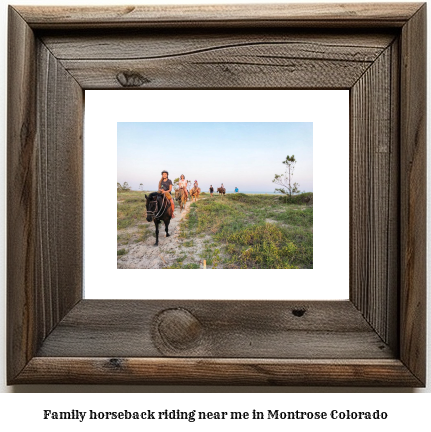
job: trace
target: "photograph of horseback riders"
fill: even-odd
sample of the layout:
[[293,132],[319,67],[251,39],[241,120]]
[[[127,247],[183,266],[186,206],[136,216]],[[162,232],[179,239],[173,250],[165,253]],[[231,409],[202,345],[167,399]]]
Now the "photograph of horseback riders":
[[313,122],[117,122],[117,269],[313,269]]

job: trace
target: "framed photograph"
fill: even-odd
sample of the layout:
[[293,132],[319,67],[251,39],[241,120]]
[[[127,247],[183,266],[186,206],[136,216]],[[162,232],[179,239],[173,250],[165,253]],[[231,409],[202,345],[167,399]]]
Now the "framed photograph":
[[[313,122],[234,121],[230,114],[222,113],[231,121],[147,122],[117,122],[117,197],[117,269],[235,269],[290,269],[313,270]],[[222,95],[226,103],[212,103],[214,90],[192,90],[190,97],[201,101],[195,104],[196,110],[209,111],[208,106],[220,111],[226,104],[242,105],[253,98],[251,109],[258,110],[256,103],[262,100],[256,92],[243,90]],[[295,105],[286,91],[285,96],[291,106]],[[263,102],[262,110],[271,105]],[[168,103],[172,92],[166,92]],[[278,91],[270,90],[269,97]],[[275,108],[279,99],[271,103]],[[236,283],[231,277],[227,282]],[[179,97],[183,94],[174,90]],[[138,92],[137,97],[146,95]],[[157,256],[154,248],[157,244]]]
[[[86,299],[132,299],[307,300],[346,300],[349,296],[349,90],[272,90],[172,90],[86,91],[85,107],[84,186],[85,267],[84,290]],[[160,223],[159,242],[156,248],[155,224],[146,217],[146,197],[156,190],[163,168],[170,170],[167,174],[177,189],[181,173],[197,181],[202,192],[195,202],[188,197],[182,210],[179,202],[175,201],[175,218],[170,218],[166,237],[164,221]],[[291,177],[303,193],[287,196],[273,189],[281,187],[272,182],[277,172],[286,177],[285,160],[287,155],[295,156],[296,163]],[[161,273],[149,270],[169,268],[170,284],[159,284]],[[327,198],[336,192],[337,211],[328,211]],[[211,276],[192,269],[218,269]],[[221,195],[216,191],[223,183],[227,192]],[[331,267],[335,261],[339,268],[335,274]],[[120,185],[118,192],[107,184]],[[99,156],[103,142],[103,163]],[[213,183],[213,196],[208,190]],[[215,188],[216,178],[222,179]]]
[[[8,87],[7,320],[7,384],[40,383],[256,385],[387,386],[424,387],[426,382],[426,67],[426,3],[314,4],[141,7],[9,7]],[[88,270],[84,231],[84,166],[84,121],[86,92],[96,90],[138,91],[152,108],[162,99],[168,112],[173,99],[163,99],[170,91],[185,99],[187,92],[209,91],[227,95],[240,90],[257,94],[267,91],[349,91],[348,173],[348,263],[340,270],[336,261],[330,272],[348,271],[345,300],[265,298],[265,292],[280,275],[275,272],[298,272],[305,270],[249,269],[219,269],[213,272],[193,272],[204,284],[222,272],[266,272],[260,299],[158,296],[157,287],[174,274],[157,270],[161,280],[155,282],[145,277],[142,284],[149,296],[142,299],[89,298],[83,294],[91,284],[104,286],[103,272],[122,272],[114,258],[102,263],[89,283],[85,276]],[[316,282],[323,289],[332,282],[325,279]],[[172,269],[187,275],[193,270]],[[307,271],[316,272],[318,260]],[[101,145],[100,158],[106,156]]]

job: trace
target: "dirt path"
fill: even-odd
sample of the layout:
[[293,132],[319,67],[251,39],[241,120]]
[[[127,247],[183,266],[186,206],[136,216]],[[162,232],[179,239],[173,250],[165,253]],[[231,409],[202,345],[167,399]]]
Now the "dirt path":
[[[159,229],[159,246],[154,246],[155,240],[155,236],[152,235],[143,242],[136,243],[125,246],[127,253],[117,259],[117,268],[122,269],[157,269],[170,266],[176,262],[181,257],[187,256],[186,261],[199,261],[199,254],[203,247],[204,238],[194,243],[192,247],[187,247],[188,242],[179,237],[180,231],[180,223],[190,210],[191,202],[187,202],[185,209],[181,212],[179,206],[176,202],[175,211],[175,218],[171,219],[169,226],[169,231],[170,237],[166,237],[164,223],[160,224]],[[148,228],[155,232],[154,223],[151,223]]]

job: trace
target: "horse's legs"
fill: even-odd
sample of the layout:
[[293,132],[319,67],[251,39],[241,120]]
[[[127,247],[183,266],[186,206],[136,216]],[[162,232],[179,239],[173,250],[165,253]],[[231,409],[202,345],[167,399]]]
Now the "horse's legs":
[[154,224],[155,222],[156,234],[156,241],[155,246],[159,245],[158,244],[159,226],[158,228],[160,221],[156,221],[155,219]]
[[166,237],[168,237],[171,235],[168,232],[169,222],[170,224],[170,219],[166,219],[168,220],[165,220],[165,227]]

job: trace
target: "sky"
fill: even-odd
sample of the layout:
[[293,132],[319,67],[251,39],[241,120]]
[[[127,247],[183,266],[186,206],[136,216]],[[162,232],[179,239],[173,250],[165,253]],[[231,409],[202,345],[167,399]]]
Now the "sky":
[[276,185],[272,182],[275,174],[284,174],[285,166],[282,162],[288,156],[294,155],[297,161],[292,179],[300,185],[299,190],[307,192],[313,192],[313,124],[309,122],[220,122],[216,123],[200,122],[117,122],[117,181],[122,184],[126,182],[136,191],[142,182],[144,190],[156,190],[163,170],[168,170],[171,181],[183,174],[190,181],[198,180],[201,191],[207,191],[211,184],[216,188],[223,183],[228,192],[238,187],[240,192],[274,192]]

